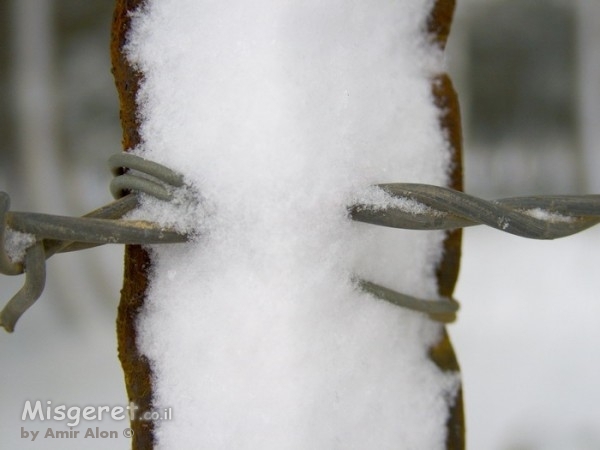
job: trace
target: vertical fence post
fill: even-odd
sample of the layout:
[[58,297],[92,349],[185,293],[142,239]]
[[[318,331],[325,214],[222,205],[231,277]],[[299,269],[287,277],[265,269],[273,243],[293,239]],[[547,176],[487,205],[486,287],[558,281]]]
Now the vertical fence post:
[[[124,280],[118,312],[117,323],[118,345],[119,358],[123,367],[129,402],[137,407],[136,414],[138,416],[151,409],[152,400],[151,372],[148,360],[138,349],[136,339],[136,320],[145,298],[148,281],[148,271],[151,264],[149,254],[139,245],[127,245],[125,251],[125,259]],[[124,53],[124,46],[131,19],[130,13],[142,5],[143,0],[117,0],[113,18],[111,48],[112,69],[120,101],[120,115],[123,131],[123,149],[128,150],[139,144],[140,140],[136,110],[136,95],[141,76],[128,62]],[[132,449],[150,449],[154,446],[153,429],[153,422],[131,420],[131,427],[133,431]]]
[[[152,403],[151,370],[148,361],[140,352],[137,346],[135,325],[138,313],[144,302],[148,280],[147,274],[151,264],[150,256],[139,246],[126,246],[124,282],[118,313],[117,326],[120,359],[123,367],[129,400],[137,406],[137,415],[151,409]],[[136,94],[140,81],[140,75],[127,61],[123,49],[130,24],[130,13],[142,4],[144,0],[117,0],[113,23],[111,51],[114,76],[120,99],[120,112],[123,131],[123,146],[125,150],[135,147],[140,141],[136,111]],[[453,154],[453,164],[449,186],[462,191],[461,127],[457,97],[448,74],[441,74],[432,80],[432,92],[440,113],[440,125],[448,137]],[[461,232],[457,230],[449,233],[444,243],[445,253],[437,271],[440,296],[450,296],[454,288],[458,274],[460,256]],[[428,30],[440,47],[444,48],[450,28],[455,4],[455,0],[437,0],[432,11],[428,25]],[[462,393],[459,389],[448,419],[446,448],[453,450],[464,449],[464,422]],[[441,341],[430,350],[430,358],[444,371],[458,371],[459,367],[448,334],[444,331]],[[133,420],[131,426],[134,432],[132,447],[136,449],[152,448],[154,443],[153,432],[153,423]]]

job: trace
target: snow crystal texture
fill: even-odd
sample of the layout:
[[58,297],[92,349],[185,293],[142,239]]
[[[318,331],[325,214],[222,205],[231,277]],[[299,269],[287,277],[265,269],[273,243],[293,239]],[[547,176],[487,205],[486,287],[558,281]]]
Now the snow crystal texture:
[[[144,74],[138,97],[143,144],[134,151],[182,173],[196,194],[197,207],[176,214],[178,227],[198,230],[193,244],[153,248],[154,266],[148,298],[138,325],[141,347],[152,363],[156,407],[172,407],[174,420],[156,423],[159,448],[252,449],[432,449],[444,447],[446,414],[457,387],[457,375],[441,373],[427,357],[428,348],[439,339],[441,327],[419,314],[395,307],[357,290],[355,275],[414,296],[436,297],[435,268],[441,258],[443,234],[394,230],[351,222],[346,209],[354,201],[373,197],[372,184],[397,181],[446,184],[450,156],[431,94],[431,77],[443,69],[441,52],[429,44],[424,28],[432,0],[306,1],[272,0],[149,0],[135,15],[127,47],[129,60]],[[164,217],[163,206],[151,201],[138,213],[153,221]]]

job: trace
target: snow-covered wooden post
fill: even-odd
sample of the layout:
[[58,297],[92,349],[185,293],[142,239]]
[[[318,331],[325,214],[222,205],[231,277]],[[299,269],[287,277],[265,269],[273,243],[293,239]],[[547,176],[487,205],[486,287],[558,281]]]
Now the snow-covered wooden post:
[[[460,255],[460,233],[405,234],[351,223],[343,211],[349,202],[374,195],[368,187],[379,182],[410,181],[444,184],[461,190],[460,123],[456,95],[439,61],[450,27],[455,0],[413,0],[353,2],[334,1],[282,2],[278,1],[118,0],[114,17],[112,52],[114,73],[120,98],[125,147],[182,172],[201,195],[195,217],[202,217],[201,236],[184,250],[157,250],[152,256],[138,245],[126,248],[125,277],[118,319],[119,351],[130,399],[138,408],[137,415],[155,408],[172,407],[173,421],[133,422],[134,448],[224,448],[464,448],[464,431],[458,365],[445,330],[425,317],[377,300],[356,288],[352,272],[385,280],[416,296],[451,295],[456,280]],[[146,207],[151,217],[158,210]]]

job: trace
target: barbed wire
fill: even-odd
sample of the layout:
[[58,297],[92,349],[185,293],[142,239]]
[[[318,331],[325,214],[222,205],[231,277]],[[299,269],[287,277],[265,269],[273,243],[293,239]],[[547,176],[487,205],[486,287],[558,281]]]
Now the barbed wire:
[[[121,220],[123,216],[137,207],[140,201],[139,193],[144,193],[165,201],[171,200],[173,190],[183,186],[183,176],[161,165],[127,153],[111,156],[109,165],[115,177],[110,184],[111,192],[117,200],[79,218],[35,213],[9,212],[10,200],[8,194],[0,191],[0,274],[13,275],[26,274],[24,285],[9,301],[0,313],[0,325],[11,333],[22,314],[42,295],[45,283],[45,260],[55,254],[80,250],[106,244],[139,244],[182,243],[188,240],[187,236],[176,231],[162,227],[150,222]],[[35,243],[26,249],[23,263],[13,262],[7,252],[5,247],[6,227],[16,231],[35,236]]]
[[[11,299],[0,313],[0,325],[11,333],[22,314],[42,295],[46,279],[45,260],[55,254],[80,250],[104,244],[174,244],[188,241],[187,235],[151,222],[123,220],[123,216],[137,207],[142,193],[164,201],[172,201],[174,190],[185,186],[183,176],[172,170],[159,164],[128,153],[122,153],[109,158],[109,165],[115,177],[110,184],[111,193],[117,200],[79,218],[44,214],[9,211],[10,201],[8,194],[0,191],[0,273],[7,275],[25,274],[25,284]],[[519,236],[537,239],[553,239],[574,234],[600,223],[600,195],[572,196],[544,196],[522,197],[487,201],[450,189],[433,185],[399,183],[376,185],[390,196],[390,201],[384,205],[364,203],[349,206],[349,215],[352,220],[389,227],[418,230],[447,230],[482,224]],[[422,299],[407,295],[369,281],[358,278],[354,281],[358,288],[380,299],[401,307],[426,314],[433,320],[445,323],[454,322],[459,305],[453,298]],[[14,262],[5,247],[7,229],[33,235],[35,241],[27,248],[22,262]]]
[[397,183],[377,185],[394,199],[408,200],[414,203],[401,202],[398,206],[391,202],[389,206],[382,207],[368,204],[358,204],[351,207],[350,212],[352,220],[389,227],[418,230],[447,230],[484,224],[504,232],[528,238],[539,239],[556,239],[574,234],[600,223],[600,195],[564,196],[539,196],[508,198],[490,201],[485,200],[451,189],[437,186],[422,184]]

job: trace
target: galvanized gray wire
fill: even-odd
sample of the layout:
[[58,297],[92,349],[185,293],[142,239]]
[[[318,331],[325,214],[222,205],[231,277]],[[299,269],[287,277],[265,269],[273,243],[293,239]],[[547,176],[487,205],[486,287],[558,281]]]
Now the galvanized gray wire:
[[[143,192],[147,194],[162,200],[168,201],[172,199],[172,188],[182,187],[184,184],[183,176],[176,172],[164,166],[129,153],[122,153],[113,155],[109,159],[109,165],[115,178],[111,181],[110,190],[114,198],[120,198],[124,196],[127,191]],[[129,172],[124,172],[126,167]],[[145,177],[149,176],[153,178]]]
[[459,308],[459,303],[455,300],[451,298],[443,297],[436,299],[422,299],[400,293],[377,284],[360,279],[358,281],[359,287],[366,292],[380,299],[401,307],[426,314],[433,320],[444,323],[450,323],[455,321],[457,312]]
[[383,226],[406,229],[423,230],[446,230],[484,224],[504,232],[528,238],[539,239],[556,239],[574,234],[600,223],[600,195],[568,196],[538,196],[510,198],[488,201],[451,189],[432,185],[399,183],[377,185],[393,198],[410,200],[424,206],[423,208],[406,208],[392,204],[387,207],[364,204],[353,205],[350,209],[352,220]]

